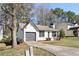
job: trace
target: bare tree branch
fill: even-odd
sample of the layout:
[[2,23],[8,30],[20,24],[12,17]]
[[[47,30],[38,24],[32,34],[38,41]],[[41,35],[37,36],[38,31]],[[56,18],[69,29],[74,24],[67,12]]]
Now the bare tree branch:
[[6,13],[12,16],[14,16],[13,13],[9,12],[6,8],[4,9],[1,5],[1,9]]

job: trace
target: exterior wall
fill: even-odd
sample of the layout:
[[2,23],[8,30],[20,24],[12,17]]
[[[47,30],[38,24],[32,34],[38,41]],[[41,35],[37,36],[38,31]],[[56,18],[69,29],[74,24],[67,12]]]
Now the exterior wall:
[[38,36],[38,40],[46,40],[47,37],[48,39],[48,32],[46,30],[44,33],[45,36],[43,37],[39,37],[39,31],[38,34],[37,33]]
[[65,32],[65,36],[74,36],[73,31],[74,30],[68,30],[70,31],[66,30]]
[[51,33],[50,31],[49,36],[51,39],[52,42],[54,39],[54,37],[52,37],[52,31]]
[[[46,36],[42,37],[39,37],[39,31],[38,31],[29,23],[24,29],[24,42],[26,42],[26,32],[36,32],[36,41],[42,40],[46,40],[47,37],[48,39],[48,31],[45,31],[44,34]],[[52,37],[52,32],[50,30],[49,34],[49,38],[50,36],[51,40],[54,40],[54,37]]]
[[36,32],[36,41],[42,40],[46,40],[46,39],[48,36],[48,32],[45,31],[44,34],[46,35],[43,37],[39,37],[39,31],[35,31],[37,30],[29,23],[27,27],[25,28],[24,29],[24,43],[26,40],[26,32]]
[[3,29],[1,29],[0,34],[0,40],[4,39],[3,38]]
[[[43,37],[39,37],[39,31],[38,34],[37,33],[38,36],[38,40],[46,40],[47,37],[48,39],[48,31],[46,31],[44,32],[45,36]],[[49,35],[49,39],[50,37],[52,42],[56,37],[52,37],[52,32],[50,30]]]
[[38,33],[33,26],[29,23],[24,29],[24,42],[26,42],[26,32],[36,32],[36,42],[38,38],[37,35],[38,37],[37,33]]

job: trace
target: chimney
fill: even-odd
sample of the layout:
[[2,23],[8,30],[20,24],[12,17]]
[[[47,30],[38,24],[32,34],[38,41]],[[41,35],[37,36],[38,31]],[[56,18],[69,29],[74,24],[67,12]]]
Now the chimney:
[[55,29],[55,24],[54,23],[50,23],[49,26],[51,28]]

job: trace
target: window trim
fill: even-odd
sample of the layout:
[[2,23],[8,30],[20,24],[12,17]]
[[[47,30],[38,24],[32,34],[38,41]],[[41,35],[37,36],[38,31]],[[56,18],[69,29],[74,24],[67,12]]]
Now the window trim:
[[[45,37],[45,31],[39,31],[39,38],[40,37]],[[42,36],[40,33],[43,33]]]
[[[56,32],[55,31],[52,31],[52,37],[56,37]],[[54,32],[54,35],[53,33]]]

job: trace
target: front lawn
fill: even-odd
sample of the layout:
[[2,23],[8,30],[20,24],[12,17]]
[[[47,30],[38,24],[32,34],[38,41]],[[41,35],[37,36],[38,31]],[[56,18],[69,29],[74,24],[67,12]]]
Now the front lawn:
[[53,54],[46,50],[39,48],[34,48],[33,52],[34,50],[34,55],[37,56],[55,56],[57,55]]
[[60,40],[48,41],[44,41],[43,43],[54,45],[65,46],[74,47],[79,48],[79,37],[66,37]]
[[[23,43],[23,44],[18,45],[16,48],[11,48],[3,50],[0,51],[0,56],[25,56],[25,52],[27,48],[28,50],[28,45],[27,45]],[[33,52],[34,50],[34,55],[37,56],[53,56],[55,55],[45,50],[39,48],[35,48],[34,46]],[[1,48],[0,47],[0,49],[1,49]]]
[[0,56],[24,56],[25,55],[24,51],[29,47],[23,43],[23,44],[18,45],[16,48],[12,48],[6,49],[2,51],[0,51]]

